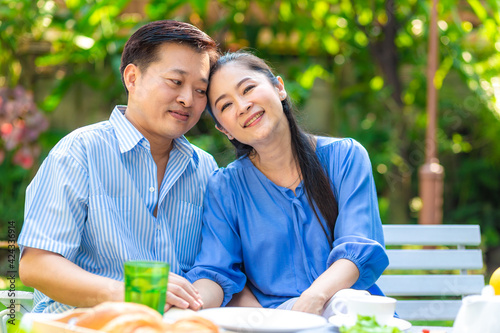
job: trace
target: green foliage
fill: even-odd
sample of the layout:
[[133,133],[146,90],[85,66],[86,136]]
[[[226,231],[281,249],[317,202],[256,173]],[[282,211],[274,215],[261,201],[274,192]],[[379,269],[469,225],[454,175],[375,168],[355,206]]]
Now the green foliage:
[[[381,0],[369,2],[329,1],[282,1],[278,3],[262,0],[243,3],[218,1],[225,13],[216,24],[203,27],[214,36],[223,41],[221,48],[231,50],[247,47],[274,64],[285,79],[287,89],[291,83],[300,86],[291,94],[301,110],[308,100],[310,90],[319,79],[329,83],[332,106],[328,134],[338,136],[351,136],[362,142],[370,152],[380,199],[380,208],[386,223],[401,223],[418,217],[418,205],[409,206],[418,195],[418,169],[425,160],[427,61],[430,2],[412,1],[394,3]],[[439,66],[434,83],[439,90],[439,112],[437,142],[440,160],[446,171],[444,195],[444,223],[480,223],[484,231],[486,245],[493,246],[500,244],[500,210],[494,208],[498,200],[500,132],[500,80],[500,26],[498,1],[473,1],[458,3],[451,0],[439,1],[438,14]],[[201,16],[201,21],[207,22],[210,18]]]

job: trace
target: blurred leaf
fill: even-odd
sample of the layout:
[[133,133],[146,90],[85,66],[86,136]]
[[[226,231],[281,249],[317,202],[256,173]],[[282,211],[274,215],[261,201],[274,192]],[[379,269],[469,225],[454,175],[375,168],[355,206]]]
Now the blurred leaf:
[[193,8],[196,12],[202,16],[205,16],[206,14],[207,8],[209,1],[207,0],[190,0],[191,5],[192,3]]
[[483,21],[487,19],[488,15],[486,11],[483,6],[479,0],[468,0],[469,5],[471,6],[475,13],[481,21]]
[[289,21],[292,17],[291,6],[289,2],[285,1],[284,1],[282,2],[281,2],[279,10],[280,18],[281,20],[285,21]]

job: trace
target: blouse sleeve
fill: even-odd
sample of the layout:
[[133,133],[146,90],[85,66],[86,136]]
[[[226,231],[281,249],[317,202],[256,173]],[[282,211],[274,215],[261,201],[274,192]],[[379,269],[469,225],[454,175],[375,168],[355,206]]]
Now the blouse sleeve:
[[193,267],[187,274],[187,279],[191,282],[201,279],[209,279],[220,285],[224,292],[223,307],[231,300],[233,294],[240,292],[246,284],[246,275],[241,271],[242,257],[241,243],[237,221],[237,215],[234,209],[234,194],[228,185],[229,181],[229,175],[224,173],[224,170],[217,170],[210,178],[207,186],[207,190],[204,201],[204,206],[201,250],[196,259]]
[[352,287],[356,289],[366,289],[373,285],[388,265],[389,261],[384,246],[383,232],[378,207],[378,203],[371,165],[368,154],[364,147],[354,140],[346,139],[340,142],[340,149],[334,151],[330,157],[330,167],[329,171],[335,188],[339,214],[335,225],[333,249],[330,254],[327,261],[327,267],[339,259],[347,259],[353,262],[358,268],[360,275],[357,281]]

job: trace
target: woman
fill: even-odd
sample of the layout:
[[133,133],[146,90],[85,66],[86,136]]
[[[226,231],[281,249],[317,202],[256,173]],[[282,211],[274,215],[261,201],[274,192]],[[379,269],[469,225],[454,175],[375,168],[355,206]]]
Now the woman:
[[236,147],[238,159],[229,165],[215,172],[208,184],[204,208],[203,244],[194,267],[188,274],[188,278],[200,292],[205,307],[223,306],[247,284],[260,305],[272,308],[278,307],[319,314],[323,314],[336,291],[347,288],[366,290],[373,294],[382,294],[375,282],[389,263],[384,249],[382,228],[370,161],[364,148],[354,140],[311,136],[303,132],[296,124],[282,78],[274,76],[264,61],[249,53],[240,52],[222,56],[212,70],[208,92],[209,108],[218,129],[226,135]]

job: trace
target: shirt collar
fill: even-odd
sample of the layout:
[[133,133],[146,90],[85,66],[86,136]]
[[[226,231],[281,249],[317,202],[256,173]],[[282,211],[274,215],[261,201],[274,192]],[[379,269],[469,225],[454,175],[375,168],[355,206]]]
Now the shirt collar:
[[181,153],[191,158],[193,163],[197,168],[199,161],[199,157],[197,152],[193,147],[189,141],[184,137],[186,136],[181,136],[181,137],[174,140],[174,145],[173,149],[176,149]]
[[[139,130],[136,129],[124,115],[127,107],[123,105],[116,105],[110,117],[110,124],[114,127],[121,153],[124,153],[133,149],[143,138],[149,149],[149,143]],[[199,157],[197,152],[185,137],[181,136],[180,138],[174,139],[174,144],[173,148],[192,159],[193,163],[198,167]]]
[[110,117],[110,124],[114,127],[121,153],[127,152],[134,148],[142,139],[145,139],[143,135],[126,118],[124,114],[126,110],[126,106],[118,105],[114,109]]

